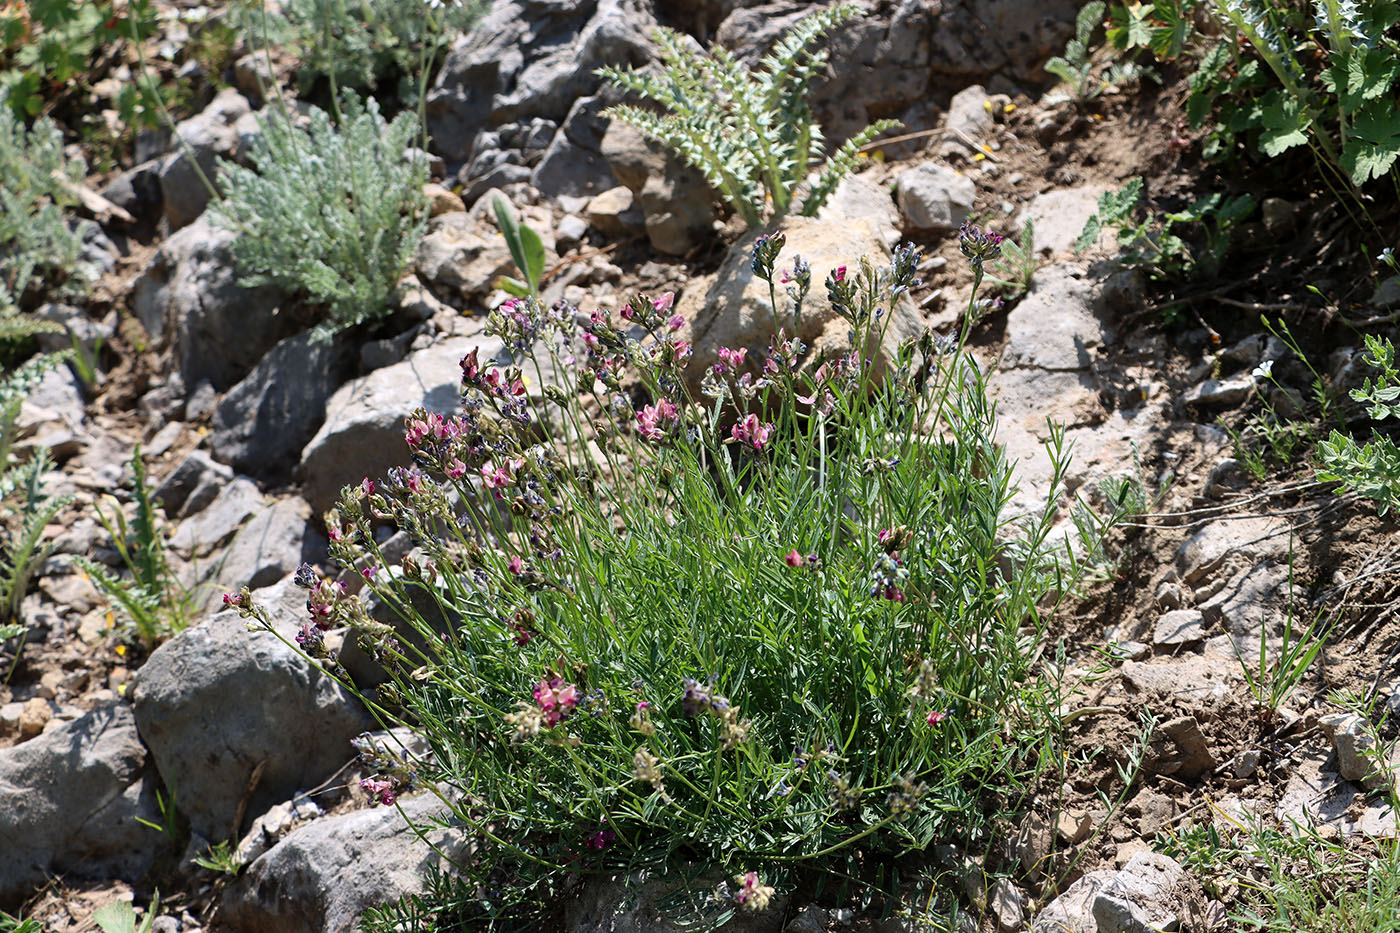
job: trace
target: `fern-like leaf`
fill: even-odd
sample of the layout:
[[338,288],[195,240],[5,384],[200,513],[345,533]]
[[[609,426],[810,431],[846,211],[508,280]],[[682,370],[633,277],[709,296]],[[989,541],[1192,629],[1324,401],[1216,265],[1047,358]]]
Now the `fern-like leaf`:
[[878,121],[848,139],[831,158],[825,167],[813,180],[802,211],[805,216],[813,216],[822,207],[844,178],[852,172],[857,162],[859,150],[884,132],[901,126],[898,121],[885,119]]

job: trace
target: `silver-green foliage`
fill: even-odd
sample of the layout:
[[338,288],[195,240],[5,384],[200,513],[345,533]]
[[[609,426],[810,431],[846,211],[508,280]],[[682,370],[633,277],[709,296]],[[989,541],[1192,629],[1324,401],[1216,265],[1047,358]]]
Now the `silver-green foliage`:
[[752,228],[761,222],[767,198],[778,216],[788,213],[795,191],[804,180],[810,187],[801,207],[803,215],[814,215],[842,180],[854,168],[860,148],[899,123],[881,119],[844,142],[817,170],[808,172],[814,153],[821,153],[824,136],[806,101],[811,83],[827,64],[827,52],[811,50],[813,42],[836,26],[860,14],[858,6],[842,2],[800,19],[753,72],[722,47],[702,52],[687,37],[666,28],[657,32],[663,75],[607,66],[598,73],[616,84],[666,108],[666,114],[627,104],[608,111],[674,150],[703,173],[707,180]]
[[90,266],[82,262],[82,237],[68,222],[64,209],[75,201],[72,190],[85,174],[82,161],[65,158],[60,132],[50,119],[40,118],[29,128],[6,106],[0,105],[0,307],[18,303],[28,287],[41,280],[71,292],[83,292],[95,277]]
[[[45,528],[68,502],[68,497],[51,497],[42,485],[51,464],[43,448],[24,461],[12,463],[10,454],[15,432],[15,424],[23,401],[49,371],[62,364],[67,352],[36,356],[0,376],[0,630],[14,634],[10,627],[19,617],[20,606],[35,570],[48,556],[50,546],[43,538]],[[0,323],[7,318],[0,314]]]
[[[1400,493],[1400,449],[1391,438],[1379,432],[1374,432],[1370,442],[1361,445],[1350,435],[1334,430],[1329,438],[1318,446],[1318,455],[1324,466],[1316,472],[1320,479],[1339,482],[1346,488],[1374,501],[1381,516],[1390,511]],[[1368,376],[1361,389],[1351,390],[1351,398],[1367,405],[1368,415],[1378,421],[1400,417],[1400,371],[1396,367],[1394,346],[1390,340],[1367,335],[1365,339],[1367,354],[1365,362],[1380,371],[1375,380]]]
[[327,306],[329,319],[316,329],[320,338],[388,312],[390,294],[411,258],[426,224],[422,187],[428,178],[425,160],[404,155],[419,130],[416,116],[408,111],[386,122],[372,98],[366,104],[347,96],[340,127],[323,111],[311,107],[304,127],[276,108],[265,121],[250,154],[252,168],[225,161],[219,165],[219,183],[225,197],[215,205],[215,222],[240,234],[232,247],[247,285],[270,284],[301,292]]
[[394,90],[384,84],[397,78],[401,98],[408,100],[416,93],[414,80],[453,36],[469,29],[489,5],[481,0],[463,0],[434,4],[418,0],[286,0],[275,13],[253,7],[241,13],[242,25],[257,46],[288,46],[295,49],[301,62],[300,81],[307,88],[319,77],[328,77],[341,88]]

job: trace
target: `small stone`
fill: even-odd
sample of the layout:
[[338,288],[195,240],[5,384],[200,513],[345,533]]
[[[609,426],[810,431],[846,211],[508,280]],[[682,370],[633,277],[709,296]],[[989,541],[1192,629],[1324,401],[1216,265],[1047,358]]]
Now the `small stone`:
[[7,734],[17,731],[24,711],[25,703],[17,701],[13,701],[0,705],[0,734]]
[[585,214],[590,224],[605,236],[621,238],[639,235],[646,232],[645,218],[630,189],[620,186],[601,193],[590,200],[585,210]]
[[1140,853],[1133,857],[1105,888],[1094,897],[1092,913],[1098,924],[1098,933],[1146,933],[1153,930],[1172,930],[1178,928],[1182,912],[1178,904],[1175,889],[1183,880],[1185,873],[1181,866],[1169,857],[1153,853]]
[[1178,582],[1171,580],[1165,580],[1157,586],[1155,594],[1156,601],[1161,608],[1170,611],[1180,609],[1184,606],[1186,599],[1186,591]]
[[1109,650],[1113,657],[1126,660],[1142,661],[1151,656],[1152,651],[1151,646],[1135,641],[1121,641],[1110,644]]
[[439,184],[429,184],[423,187],[423,193],[428,203],[429,217],[434,218],[446,213],[465,212],[466,206],[461,197],[449,189]]
[[1184,404],[1210,408],[1224,408],[1239,405],[1247,399],[1253,390],[1255,383],[1251,376],[1246,374],[1225,380],[1208,379],[1188,390],[1183,397]]
[[1050,825],[1046,819],[1037,813],[1032,812],[1025,817],[1014,840],[1014,852],[1022,867],[1029,877],[1034,878],[1041,874],[1044,862],[1048,857],[1052,842]]
[[1024,924],[1024,896],[1020,890],[1007,879],[1000,879],[993,887],[991,894],[991,909],[996,918],[1000,933],[1015,933],[1021,929]]
[[576,215],[567,215],[558,224],[556,228],[556,245],[558,252],[562,254],[580,246],[585,242],[588,228],[588,222]]
[[1331,740],[1337,755],[1339,774],[1345,780],[1359,782],[1371,790],[1379,790],[1393,779],[1393,773],[1384,769],[1377,769],[1374,757],[1375,739],[1367,724],[1360,716],[1350,713],[1337,713],[1322,717],[1318,723]]
[[1093,822],[1089,814],[1079,811],[1062,811],[1057,818],[1057,832],[1062,842],[1068,845],[1073,845],[1078,843],[1088,836],[1092,828]]
[[1153,643],[1158,646],[1181,646],[1201,642],[1205,639],[1204,618],[1200,611],[1193,609],[1171,611],[1159,618],[1154,629]]
[[825,933],[829,920],[829,916],[827,911],[815,905],[810,905],[801,909],[785,928],[784,933]]
[[937,232],[956,230],[972,211],[976,190],[972,180],[943,165],[929,162],[901,172],[896,178],[896,198],[900,211],[909,227],[916,230]]
[[1279,236],[1289,234],[1295,229],[1297,220],[1297,209],[1294,204],[1282,198],[1273,197],[1264,199],[1261,205],[1262,220],[1265,230],[1272,236]]
[[1213,770],[1217,763],[1211,753],[1206,739],[1195,716],[1179,717],[1159,726],[1154,734],[1149,753],[1144,760],[1144,767],[1152,773],[1168,775],[1184,781],[1193,780]]
[[1254,749],[1248,749],[1236,755],[1231,764],[1232,769],[1236,777],[1240,779],[1246,779],[1250,777],[1256,772],[1261,756],[1260,750]]
[[18,721],[18,730],[22,739],[32,738],[42,733],[45,727],[52,718],[52,711],[48,701],[40,697],[34,697],[25,703],[20,717]]

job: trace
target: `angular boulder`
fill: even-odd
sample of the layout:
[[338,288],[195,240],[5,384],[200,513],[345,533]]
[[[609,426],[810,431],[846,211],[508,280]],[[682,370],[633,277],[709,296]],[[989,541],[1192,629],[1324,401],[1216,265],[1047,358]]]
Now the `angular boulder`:
[[14,747],[0,750],[0,909],[15,906],[53,873],[72,873],[95,878],[136,880],[148,869],[165,841],[161,834],[138,822],[138,818],[159,820],[146,758],[130,706],[119,703],[103,707]]
[[[238,836],[237,816],[253,819],[271,806],[321,782],[354,757],[349,741],[373,723],[355,698],[276,635],[266,632],[251,633],[235,611],[225,610],[179,634],[156,650],[134,677],[131,689],[137,725],[163,780],[195,832],[213,841]],[[305,594],[287,580],[258,597],[269,611],[276,631],[290,643],[303,622]]]

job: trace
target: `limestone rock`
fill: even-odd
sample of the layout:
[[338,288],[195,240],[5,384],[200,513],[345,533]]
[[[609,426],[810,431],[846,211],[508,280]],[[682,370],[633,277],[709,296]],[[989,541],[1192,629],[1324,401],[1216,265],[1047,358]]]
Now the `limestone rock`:
[[429,842],[423,842],[394,807],[377,807],[316,819],[290,833],[249,865],[224,895],[219,919],[231,933],[262,933],[271,929],[284,933],[354,933],[363,910],[421,890],[423,876],[429,866],[442,861],[429,843],[450,853],[459,852],[466,836],[426,823],[446,808],[432,793],[424,793],[402,802],[407,817],[424,828]]
[[214,415],[211,445],[216,457],[242,473],[267,480],[277,479],[296,464],[301,451],[323,421],[326,401],[352,371],[353,356],[344,340],[316,341],[306,332],[280,341],[220,402]]
[[226,390],[245,375],[273,345],[299,328],[288,316],[275,313],[284,296],[272,287],[244,288],[230,246],[236,234],[214,227],[205,216],[166,239],[132,289],[132,306],[146,331],[155,341],[173,348],[177,369],[186,385],[192,387],[207,379],[217,391]]
[[344,384],[328,401],[325,421],[302,453],[303,494],[318,517],[335,504],[342,486],[370,477],[381,477],[391,466],[409,464],[408,451],[403,439],[403,418],[419,406],[444,414],[456,411],[460,393],[460,359],[479,346],[482,364],[500,354],[504,347],[498,338],[454,338],[411,354],[407,359]]
[[900,172],[896,179],[896,194],[899,207],[908,227],[920,232],[945,232],[956,230],[972,211],[975,198],[975,185],[971,179],[944,165],[929,162]]
[[[687,333],[695,352],[685,374],[697,396],[703,372],[717,361],[719,348],[749,348],[750,360],[765,350],[773,334],[773,317],[767,284],[753,274],[751,267],[752,244],[758,233],[753,232],[735,244],[715,277],[693,279],[676,304],[677,309],[687,320]],[[814,283],[823,281],[828,273],[843,265],[852,268],[864,257],[877,266],[888,264],[890,255],[880,234],[867,220],[835,221],[791,216],[780,223],[788,241],[778,261],[780,267],[799,255],[811,264]],[[804,305],[799,336],[808,344],[811,359],[846,349],[849,343],[849,324],[832,309],[824,289],[814,286]],[[923,323],[911,302],[902,301],[894,307],[883,345],[875,355],[877,370],[885,365],[896,346],[919,335]],[[777,321],[791,333],[795,325],[781,288],[778,299],[784,304]]]
[[152,784],[146,780],[146,753],[140,741],[130,706],[114,704],[102,707],[17,746],[0,751],[0,904],[10,906],[44,883],[51,872],[69,872],[87,877],[137,879],[151,864],[164,839],[136,821],[138,817],[157,820]]
[[[195,832],[213,841],[238,835],[240,828],[233,825],[255,770],[262,766],[261,778],[249,797],[244,818],[253,819],[269,807],[321,782],[354,756],[349,741],[372,722],[355,699],[276,636],[267,632],[250,633],[236,611],[226,610],[176,636],[157,649],[135,675],[130,691],[140,732],[162,778]],[[288,580],[259,596],[280,635],[292,642],[304,618],[304,593]]]

